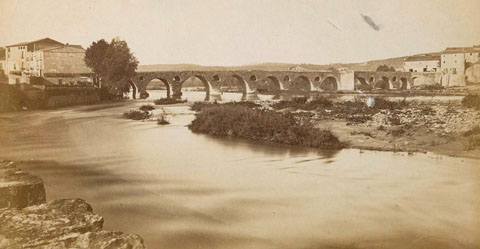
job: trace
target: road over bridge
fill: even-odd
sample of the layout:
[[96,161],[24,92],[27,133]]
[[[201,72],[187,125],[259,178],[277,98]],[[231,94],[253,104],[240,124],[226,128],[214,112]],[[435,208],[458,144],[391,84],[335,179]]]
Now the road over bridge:
[[148,98],[147,87],[150,82],[155,79],[162,81],[167,89],[167,97],[180,99],[182,95],[182,88],[187,80],[193,78],[197,78],[203,83],[206,93],[205,101],[221,100],[221,93],[225,91],[237,91],[242,92],[242,100],[253,100],[257,98],[257,93],[267,93],[276,94],[286,91],[294,93],[307,93],[323,91],[345,91],[383,89],[409,89],[414,85],[417,78],[425,78],[434,81],[437,74],[427,73],[397,72],[343,71],[344,72],[321,71],[265,71],[253,70],[251,71],[144,71],[137,72],[135,77],[131,79],[130,83],[140,95],[141,98]]

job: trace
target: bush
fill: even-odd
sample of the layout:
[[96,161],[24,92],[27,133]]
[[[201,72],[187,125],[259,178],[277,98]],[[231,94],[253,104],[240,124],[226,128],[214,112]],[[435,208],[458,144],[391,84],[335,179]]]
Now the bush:
[[154,100],[154,104],[157,105],[167,105],[172,104],[183,103],[188,102],[185,100],[169,98],[160,98],[162,99],[158,99]]
[[462,105],[465,107],[469,108],[473,108],[477,110],[480,110],[480,95],[476,94],[470,94],[466,96],[462,99]]
[[137,110],[130,110],[128,111],[123,113],[123,117],[134,120],[143,120],[148,118],[152,115],[147,112],[145,112]]
[[145,112],[150,111],[155,109],[156,108],[152,105],[148,104],[147,105],[143,105],[138,109]]
[[401,109],[407,107],[408,107],[408,103],[405,100],[401,101],[390,101],[383,98],[375,98],[375,104],[374,108],[379,109],[389,109],[387,110]]
[[160,117],[160,118],[157,119],[157,124],[160,125],[166,125],[170,124],[170,123],[166,117],[165,113],[164,115],[163,113]]
[[202,108],[202,112],[197,113],[196,117],[188,127],[194,132],[204,133],[222,136],[231,136],[240,137],[253,140],[306,146],[318,148],[333,149],[343,148],[345,145],[341,142],[330,131],[317,129],[313,125],[308,119],[298,118],[291,113],[283,114],[268,110],[255,109],[242,105],[211,105]]

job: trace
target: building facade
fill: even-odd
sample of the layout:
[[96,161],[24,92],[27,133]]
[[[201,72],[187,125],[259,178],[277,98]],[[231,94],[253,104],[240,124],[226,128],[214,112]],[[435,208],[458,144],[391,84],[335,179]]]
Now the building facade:
[[[41,77],[47,80],[41,82],[50,82],[50,84],[65,85],[75,85],[81,82],[91,82],[87,77],[91,71],[85,64],[83,59],[85,51],[81,46],[64,44],[49,38],[45,38],[40,40],[30,42],[26,42],[12,45],[6,47],[5,71],[9,79],[9,84],[30,83],[31,77]],[[35,82],[39,82],[37,79]]]
[[475,64],[479,62],[480,47],[480,46],[466,47],[450,47],[444,50],[441,55],[441,63],[442,81],[442,85],[447,86],[465,86],[467,81],[466,74],[467,70]]
[[407,58],[404,63],[404,71],[407,72],[436,72],[440,71],[440,56],[430,55],[424,55],[420,56],[412,56]]

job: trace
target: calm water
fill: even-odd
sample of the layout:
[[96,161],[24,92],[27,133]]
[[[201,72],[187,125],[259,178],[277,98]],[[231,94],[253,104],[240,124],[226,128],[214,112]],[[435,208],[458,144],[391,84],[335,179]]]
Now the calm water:
[[[194,117],[186,106],[164,107],[172,124],[167,126],[159,126],[154,122],[129,121],[121,118],[123,112],[147,102],[138,100],[125,103],[0,115],[0,158],[23,160],[22,168],[42,177],[46,186],[48,199],[79,197],[89,201],[95,212],[105,217],[105,228],[141,234],[148,248],[474,248],[480,247],[480,167],[478,160],[452,158],[426,154],[408,155],[400,153],[378,152],[363,152],[356,150],[324,151],[275,145],[267,145],[230,138],[219,138],[191,133],[186,126]],[[188,99],[203,98],[202,93],[184,93]],[[165,92],[158,91],[150,95],[155,99]],[[232,93],[232,98],[241,97]]]

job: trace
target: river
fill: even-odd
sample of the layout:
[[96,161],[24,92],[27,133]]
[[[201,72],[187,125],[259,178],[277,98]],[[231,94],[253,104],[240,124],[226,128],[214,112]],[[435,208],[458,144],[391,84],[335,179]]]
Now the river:
[[[144,237],[147,248],[418,248],[480,248],[480,161],[429,154],[413,154],[354,150],[326,151],[288,146],[257,143],[240,139],[214,137],[190,132],[186,126],[194,117],[187,105],[165,106],[171,125],[159,126],[153,121],[132,121],[121,118],[123,112],[140,106],[150,100],[130,100],[125,102],[50,110],[0,114],[0,158],[22,161],[21,168],[43,178],[49,200],[64,198],[83,198],[93,205],[94,211],[105,218],[105,229],[136,233]],[[189,100],[202,99],[202,93],[184,93]],[[165,94],[161,91],[152,91],[152,99]],[[232,99],[239,98],[239,94],[232,94]]]

